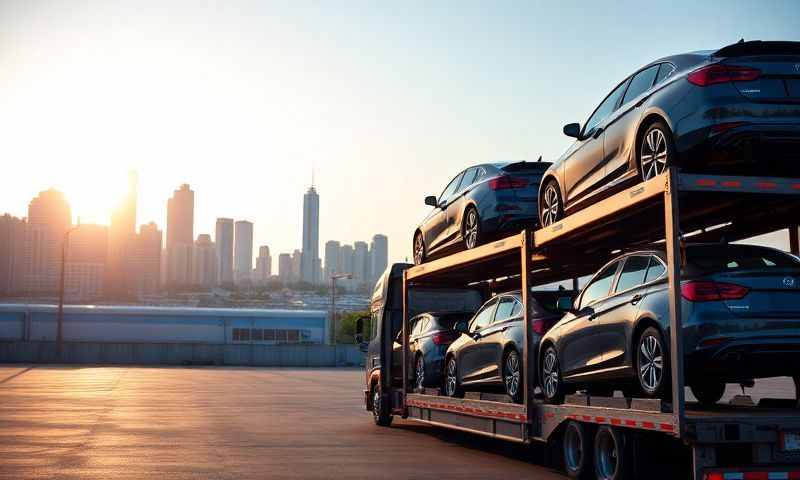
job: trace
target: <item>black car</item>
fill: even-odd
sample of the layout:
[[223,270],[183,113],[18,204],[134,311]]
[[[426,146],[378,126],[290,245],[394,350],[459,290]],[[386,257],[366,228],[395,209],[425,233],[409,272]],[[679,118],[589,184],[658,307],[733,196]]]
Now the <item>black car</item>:
[[688,173],[705,173],[794,177],[800,175],[800,42],[771,42],[752,41],[736,43],[716,51],[702,51],[666,57],[645,66],[618,84],[598,106],[583,125],[572,123],[562,128],[565,134],[577,140],[550,168],[540,186],[540,219],[543,226],[554,224],[561,218],[629,185],[661,174],[667,165],[676,165]]
[[[456,329],[456,325],[460,322],[465,324],[471,317],[471,312],[459,313],[446,313],[428,312],[416,316],[409,321],[409,363],[409,373],[413,376],[414,388],[419,389],[425,387],[436,386],[441,383],[441,373],[443,369],[443,359],[449,346],[460,334]],[[393,344],[395,371],[400,372],[402,359],[402,330],[398,335]]]
[[[443,392],[449,396],[461,396],[465,387],[502,387],[514,401],[519,402],[523,399],[522,360],[524,341],[522,301],[521,293],[518,291],[495,296],[481,307],[466,327],[460,337],[450,345],[446,354]],[[529,298],[531,326],[533,330],[534,345],[538,345],[538,340],[563,314],[556,308],[559,298],[572,298],[574,291],[533,291]]]
[[420,264],[434,256],[453,251],[474,248],[490,238],[502,233],[538,225],[537,196],[542,175],[551,164],[545,162],[524,162],[484,164],[473,166],[455,176],[439,196],[427,196],[424,203],[434,208],[415,231],[413,237],[413,251],[415,264]]
[[[800,372],[800,259],[778,250],[758,246],[722,244],[687,244],[681,286],[685,380],[702,403],[714,403],[722,397],[726,384],[774,376],[797,376]],[[584,288],[571,311],[544,336],[540,348],[541,384],[546,400],[560,401],[565,392],[584,387],[608,395],[615,389],[628,390],[631,395],[670,398],[669,314],[665,255],[663,251],[641,251],[621,256],[603,267]]]

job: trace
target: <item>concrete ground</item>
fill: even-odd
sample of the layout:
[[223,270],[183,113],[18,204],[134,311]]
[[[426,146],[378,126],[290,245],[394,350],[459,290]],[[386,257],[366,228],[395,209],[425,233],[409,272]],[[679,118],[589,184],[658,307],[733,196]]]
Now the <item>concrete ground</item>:
[[[529,461],[542,451],[397,419],[390,429],[376,427],[362,405],[362,370],[304,369],[69,366],[0,366],[0,478],[130,478],[157,477],[167,479],[200,478],[238,479],[249,478],[481,478],[513,478],[560,479],[564,476]],[[779,382],[776,388],[784,392],[786,387]]]

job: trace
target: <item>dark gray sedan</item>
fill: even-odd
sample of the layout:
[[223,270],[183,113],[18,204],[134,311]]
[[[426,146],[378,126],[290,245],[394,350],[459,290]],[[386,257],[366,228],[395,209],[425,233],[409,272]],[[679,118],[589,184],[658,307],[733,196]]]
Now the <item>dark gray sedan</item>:
[[662,58],[644,66],[615,86],[583,124],[571,123],[562,128],[565,134],[576,141],[550,168],[542,181],[539,195],[541,224],[548,227],[562,218],[636,182],[649,179],[663,172],[667,165],[679,165],[685,172],[700,173],[794,177],[800,175],[800,42],[768,42],[753,41],[734,44],[715,51],[699,51]]
[[[722,397],[726,384],[776,376],[797,376],[800,372],[800,259],[778,250],[758,246],[722,244],[690,244],[686,246],[681,288],[686,382],[701,403],[715,403]],[[629,390],[631,395],[669,398],[669,316],[665,254],[661,251],[640,251],[619,257],[602,268],[584,288],[571,311],[545,335],[541,342],[540,378],[545,397],[551,401],[561,401],[565,392],[583,388],[608,394],[616,389]]]

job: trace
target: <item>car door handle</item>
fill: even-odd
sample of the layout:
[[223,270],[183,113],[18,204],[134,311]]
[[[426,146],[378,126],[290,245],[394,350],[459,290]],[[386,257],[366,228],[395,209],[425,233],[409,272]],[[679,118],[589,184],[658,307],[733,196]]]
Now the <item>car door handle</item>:
[[638,303],[643,297],[642,295],[638,294],[637,294],[633,296],[630,302],[630,303],[634,305]]

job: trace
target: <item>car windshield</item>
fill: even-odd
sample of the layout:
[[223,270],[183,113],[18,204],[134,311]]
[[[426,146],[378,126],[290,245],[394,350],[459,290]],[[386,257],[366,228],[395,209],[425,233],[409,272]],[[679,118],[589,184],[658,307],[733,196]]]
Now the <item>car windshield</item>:
[[558,291],[532,292],[531,296],[534,302],[531,302],[531,313],[534,315],[560,315],[564,313],[557,308],[557,302],[559,298],[566,297],[575,298],[575,292],[568,290],[560,290]]
[[740,245],[699,245],[688,248],[686,252],[687,263],[705,272],[720,272],[770,268],[789,269],[800,269],[800,262],[790,255],[776,250],[760,247]]
[[454,329],[456,323],[460,321],[467,321],[471,318],[471,314],[461,313],[457,314],[449,314],[440,316],[435,318],[435,322],[439,329],[447,329],[451,330]]

